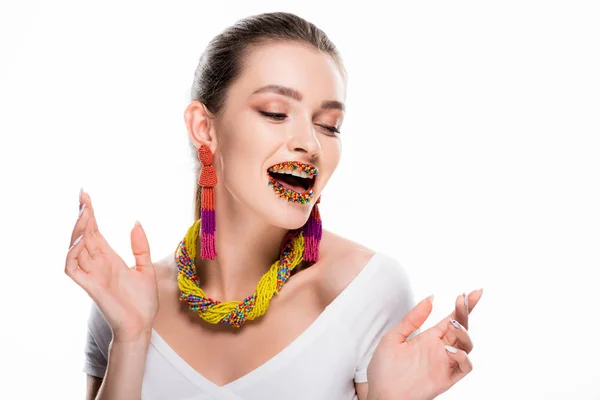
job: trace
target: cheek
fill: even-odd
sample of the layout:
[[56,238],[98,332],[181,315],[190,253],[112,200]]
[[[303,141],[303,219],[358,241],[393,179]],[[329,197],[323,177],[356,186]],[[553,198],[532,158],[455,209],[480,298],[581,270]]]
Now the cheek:
[[339,138],[328,140],[327,144],[324,144],[322,149],[324,154],[326,151],[326,160],[328,160],[328,164],[332,165],[334,168],[338,165],[341,158],[342,150],[342,143]]
[[270,148],[268,137],[260,125],[258,119],[244,113],[241,113],[236,119],[235,115],[226,126],[222,126],[220,132],[219,148],[222,155],[223,168],[225,173],[225,179],[238,181],[246,179],[249,174],[253,174],[263,167],[263,163]]
[[230,147],[235,148],[246,154],[249,150],[255,150],[262,148],[264,153],[268,148],[268,146],[273,140],[273,134],[269,128],[255,111],[247,110],[233,117],[228,130],[228,140]]
[[321,165],[324,171],[325,175],[327,179],[333,174],[339,163],[341,158],[342,148],[340,139],[333,139],[326,143],[322,143],[321,161]]

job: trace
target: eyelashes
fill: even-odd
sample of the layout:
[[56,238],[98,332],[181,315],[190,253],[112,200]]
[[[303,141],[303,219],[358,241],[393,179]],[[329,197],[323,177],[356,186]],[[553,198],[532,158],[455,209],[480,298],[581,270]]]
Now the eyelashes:
[[[272,113],[263,111],[259,111],[260,114],[266,117],[279,121],[283,121],[287,116],[286,114],[280,113]],[[339,129],[335,127],[326,125],[319,124],[315,124],[325,129],[331,133],[341,133]]]
[[287,115],[286,114],[278,113],[272,113],[261,111],[259,111],[260,114],[269,118],[271,118],[276,120],[281,121],[287,117]]
[[335,127],[324,125],[316,124],[319,126],[331,132],[332,133],[340,133],[340,131]]

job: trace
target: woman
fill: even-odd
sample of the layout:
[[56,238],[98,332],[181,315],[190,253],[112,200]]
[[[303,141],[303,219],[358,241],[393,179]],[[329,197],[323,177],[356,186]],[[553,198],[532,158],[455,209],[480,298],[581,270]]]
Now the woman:
[[192,99],[184,114],[191,145],[198,160],[198,187],[194,221],[174,253],[153,263],[144,230],[137,222],[130,235],[136,265],[129,269],[99,232],[89,194],[80,193],[80,215],[74,229],[64,271],[95,301],[89,318],[85,370],[88,375],[88,398],[102,399],[431,399],[446,390],[472,370],[467,355],[473,347],[467,331],[468,313],[481,297],[481,290],[457,297],[455,312],[430,329],[415,336],[431,310],[431,297],[415,305],[406,273],[394,259],[322,229],[317,203],[341,156],[341,132],[347,77],[337,50],[321,30],[291,13],[270,13],[243,19],[213,39],[200,60],[192,90]]

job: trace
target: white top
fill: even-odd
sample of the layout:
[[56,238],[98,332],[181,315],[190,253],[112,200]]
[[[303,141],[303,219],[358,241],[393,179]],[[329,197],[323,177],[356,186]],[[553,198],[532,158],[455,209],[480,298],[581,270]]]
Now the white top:
[[[357,400],[354,382],[367,382],[366,370],[373,353],[383,334],[400,321],[415,304],[413,294],[406,271],[398,262],[383,253],[377,252],[342,292],[336,297],[304,332],[280,352],[265,363],[238,379],[223,386],[216,385],[197,372],[188,364],[153,330],[146,360],[141,396],[142,400],[166,399],[173,400],[263,400],[267,399],[306,400]],[[84,373],[103,378],[107,367],[108,348],[113,335],[111,329],[97,307],[92,303],[85,349]]]

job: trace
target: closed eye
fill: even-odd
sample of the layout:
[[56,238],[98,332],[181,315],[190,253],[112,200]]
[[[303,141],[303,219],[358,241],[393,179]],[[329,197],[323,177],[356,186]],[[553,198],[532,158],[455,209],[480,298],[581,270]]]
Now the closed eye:
[[[282,113],[272,113],[263,111],[259,111],[260,114],[269,118],[271,118],[275,120],[280,121],[284,120],[287,116],[286,114]],[[326,125],[316,124],[319,126],[327,130],[332,133],[341,133],[339,129],[335,127]]]
[[324,125],[317,125],[333,133],[340,133],[339,129],[338,129],[335,127]]
[[259,113],[267,117],[277,120],[282,120],[286,118],[287,116],[286,114],[280,113],[271,113],[262,111],[258,111],[261,112]]

